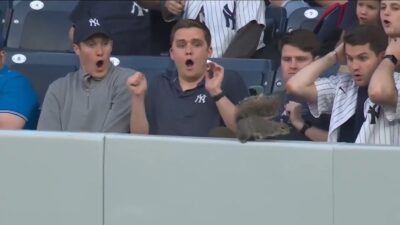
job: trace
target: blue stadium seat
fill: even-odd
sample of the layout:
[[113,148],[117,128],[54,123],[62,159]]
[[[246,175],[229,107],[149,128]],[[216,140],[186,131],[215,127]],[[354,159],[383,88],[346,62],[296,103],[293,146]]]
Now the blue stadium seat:
[[147,56],[133,56],[121,55],[111,56],[111,60],[115,66],[120,66],[130,68],[143,72],[145,75],[147,80],[149,81],[153,80],[155,76],[165,72],[168,68],[169,69],[173,68],[173,63],[169,57]]
[[70,1],[18,1],[13,7],[13,12],[7,42],[7,47],[17,49],[44,51],[63,51],[61,52],[71,51],[71,45],[68,36],[68,31],[71,26],[69,19],[69,14],[78,2],[75,0]]
[[18,71],[25,75],[32,82],[33,86],[38,94],[41,103],[43,102],[45,94],[50,84],[51,83],[58,78],[65,76],[67,73],[75,71],[79,68],[79,63],[78,59],[75,54],[69,53],[36,52],[31,52],[12,50],[7,50],[6,59],[6,63],[10,68],[12,70]]
[[6,40],[11,17],[12,13],[11,4],[11,0],[2,0],[4,1],[0,1],[0,35],[2,36],[3,40]]
[[[227,70],[232,70],[237,72],[243,79],[248,87],[252,87],[259,92],[261,88],[264,93],[270,93],[273,79],[273,65],[271,60],[261,59],[245,59],[223,58],[210,59],[223,66]],[[144,56],[112,56],[111,61],[116,65],[130,68],[138,70],[142,72],[146,75],[147,79],[151,81],[156,76],[164,72],[168,69],[175,69],[175,66],[172,60],[168,57]]]
[[357,0],[351,0],[353,1],[348,1],[348,4],[342,21],[340,26],[342,30],[349,31],[353,28],[358,24],[358,19],[356,14]]
[[266,9],[265,15],[266,19],[266,26],[264,34],[264,41],[267,45],[276,35],[276,34],[283,33],[286,31],[287,20],[287,16],[286,9],[283,7],[278,7],[269,5]]
[[340,38],[342,30],[341,30],[339,26],[343,15],[343,8],[340,4],[336,4],[338,5],[332,7],[327,15],[323,18],[320,19],[322,19],[317,26],[314,31],[317,35],[322,44],[322,47],[321,54],[324,55],[329,52],[333,50],[335,47]]
[[302,29],[314,30],[314,29],[317,24],[320,17],[324,10],[324,8],[322,7],[305,7],[297,9],[288,17],[287,28],[286,30],[289,32],[293,30]]
[[271,93],[273,79],[274,73],[274,64],[271,60],[263,59],[248,59],[226,58],[216,58],[211,60],[223,66],[227,70],[231,70],[235,71],[240,74],[243,79],[250,90],[251,94],[257,94],[252,92],[253,91],[257,92],[258,95],[262,90],[262,93],[267,94]]

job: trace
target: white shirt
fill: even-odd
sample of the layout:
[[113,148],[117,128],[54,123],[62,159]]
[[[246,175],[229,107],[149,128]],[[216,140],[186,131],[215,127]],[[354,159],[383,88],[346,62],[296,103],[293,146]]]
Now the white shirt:
[[[234,38],[237,31],[250,22],[254,20],[259,24],[265,25],[265,12],[266,8],[263,0],[187,0],[185,6],[183,17],[185,19],[195,19],[200,17],[200,21],[203,21],[209,29],[211,34],[212,40],[211,46],[213,49],[212,57],[221,57],[228,47]],[[259,41],[258,48],[264,47],[263,38],[263,34],[262,34]]]
[[[323,113],[331,113],[331,118],[328,136],[328,142],[337,142],[340,130],[340,126],[346,122],[351,117],[355,114],[357,99],[358,86],[355,84],[350,75],[345,74],[341,75],[331,76],[328,78],[321,78],[314,82],[317,89],[317,104],[309,105],[311,113],[316,117]],[[366,119],[362,125],[356,139],[355,143],[377,144],[400,145],[400,96],[398,96],[398,102],[396,108],[383,107],[375,104],[368,98],[364,104],[364,116]],[[397,90],[399,90],[400,86],[400,74],[396,73],[394,75]],[[376,117],[369,113],[370,107],[375,109],[378,116]]]

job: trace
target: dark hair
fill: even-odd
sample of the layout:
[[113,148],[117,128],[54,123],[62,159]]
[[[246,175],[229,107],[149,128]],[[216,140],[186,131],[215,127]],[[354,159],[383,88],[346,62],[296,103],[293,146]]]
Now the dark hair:
[[345,35],[343,41],[344,39],[345,47],[347,43],[348,44],[353,46],[358,45],[363,45],[368,44],[370,45],[370,49],[376,54],[378,54],[386,50],[386,48],[388,44],[388,38],[383,30],[378,26],[374,25],[370,25],[364,24],[366,25],[359,25],[356,27],[351,31]]
[[313,57],[320,55],[320,50],[321,46],[320,42],[316,36],[312,31],[302,29],[298,29],[290,32],[284,35],[281,39],[279,43],[279,48],[281,52],[284,45],[290,45],[298,48],[302,50],[303,51],[311,53]]
[[196,20],[190,19],[181,19],[183,20],[179,20],[173,27],[171,31],[170,38],[170,44],[172,45],[176,31],[183,28],[198,28],[202,30],[203,30],[205,38],[206,41],[208,46],[211,46],[211,35],[209,30],[207,26],[204,24]]

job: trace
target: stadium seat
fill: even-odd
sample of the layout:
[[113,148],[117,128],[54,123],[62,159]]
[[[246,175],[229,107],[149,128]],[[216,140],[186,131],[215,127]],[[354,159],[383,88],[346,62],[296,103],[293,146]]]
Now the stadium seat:
[[[270,60],[262,59],[245,59],[223,58],[210,59],[223,66],[227,70],[233,70],[240,74],[247,86],[258,93],[261,92],[270,93],[272,85],[273,65]],[[164,72],[168,69],[173,70],[175,69],[175,65],[172,60],[168,57],[144,56],[112,56],[111,60],[115,66],[116,65],[131,68],[143,72],[150,82],[156,76]]]
[[9,26],[12,13],[11,4],[11,0],[2,0],[4,1],[0,1],[0,35],[2,36],[3,40],[6,40],[7,36],[8,28]]
[[283,7],[268,6],[266,9],[265,15],[266,19],[266,26],[264,34],[264,41],[267,45],[276,35],[277,34],[285,32],[286,29],[287,19],[286,9]]
[[299,29],[303,29],[314,30],[314,29],[318,22],[325,8],[321,7],[304,7],[302,8],[296,9],[288,18],[287,27],[286,31],[287,29],[288,32]]
[[20,72],[28,78],[32,82],[33,86],[37,93],[39,97],[40,103],[42,103],[47,90],[49,85],[55,80],[66,75],[67,73],[75,71],[79,68],[79,64],[78,59],[75,54],[69,53],[36,52],[32,52],[7,50],[6,59],[6,64],[13,70]]
[[70,1],[20,1],[15,4],[13,8],[13,12],[7,42],[7,48],[30,50],[45,51],[59,51],[64,52],[71,51],[71,44],[68,38],[68,32],[71,25],[69,18],[70,13],[77,3],[76,0]]
[[322,44],[322,49],[321,53],[324,55],[334,49],[341,36],[342,30],[340,29],[340,25],[343,18],[346,5],[341,5],[338,3],[330,6],[325,10],[321,18],[314,31],[317,35]]
[[173,68],[173,63],[169,57],[143,56],[134,56],[120,55],[115,56],[111,56],[111,60],[115,66],[120,66],[134,69],[143,72],[145,75],[147,80],[150,81],[154,79],[158,75],[164,72],[168,69]]
[[345,11],[343,19],[340,25],[341,29],[348,31],[355,27],[358,23],[358,20],[356,12],[357,2],[357,0],[352,0],[354,1],[348,1],[348,5],[346,11]]
[[263,59],[248,59],[226,58],[216,58],[211,60],[223,66],[227,70],[231,70],[235,71],[240,74],[243,79],[248,87],[252,95],[261,93],[267,94],[271,93],[273,79],[274,73],[274,65],[271,60]]

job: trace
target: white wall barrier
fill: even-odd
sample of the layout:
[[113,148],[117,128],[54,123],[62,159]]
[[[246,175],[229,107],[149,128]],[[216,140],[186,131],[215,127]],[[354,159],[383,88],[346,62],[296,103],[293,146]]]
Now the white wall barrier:
[[145,136],[135,135],[113,135],[78,133],[61,133],[14,131],[0,131],[0,225],[19,225],[23,224],[44,225],[123,225],[127,224],[156,225],[213,224],[217,225],[254,224],[295,225],[345,225],[400,224],[400,147],[386,146],[367,146],[338,144],[334,145],[300,142],[264,142],[242,144],[237,141],[212,139]]

